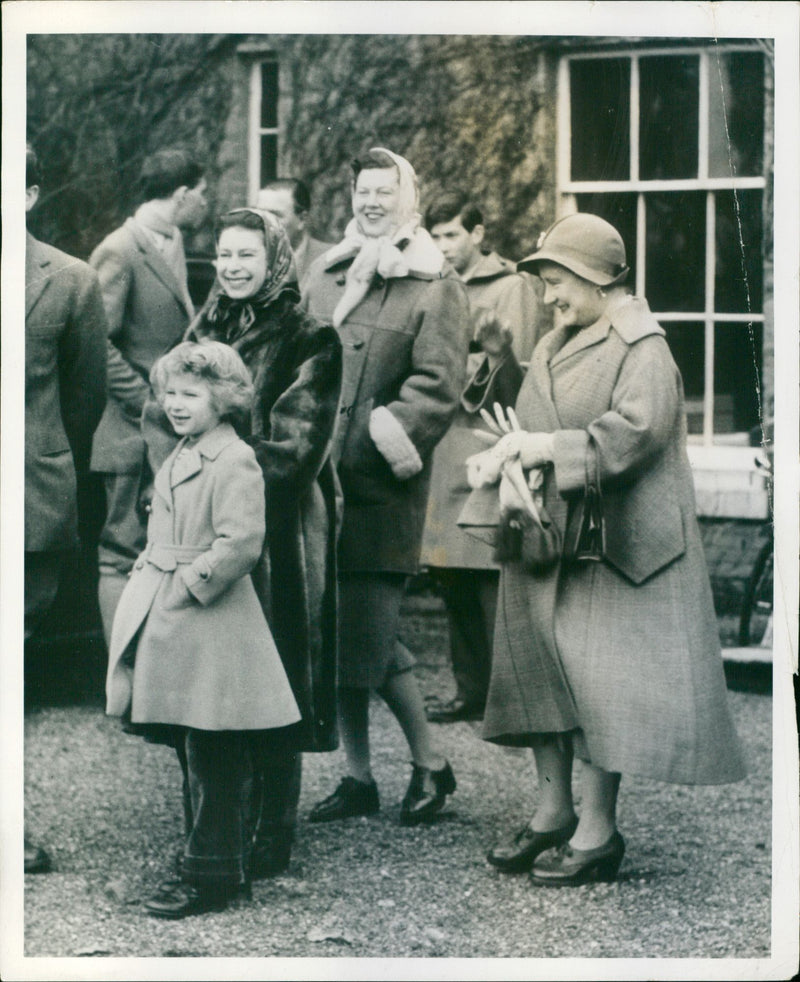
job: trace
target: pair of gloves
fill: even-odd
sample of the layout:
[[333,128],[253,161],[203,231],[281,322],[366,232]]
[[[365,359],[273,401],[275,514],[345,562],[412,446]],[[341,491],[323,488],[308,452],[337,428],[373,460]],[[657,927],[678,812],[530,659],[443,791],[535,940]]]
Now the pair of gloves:
[[[501,514],[517,510],[527,511],[538,523],[539,515],[530,490],[541,485],[543,467],[554,459],[554,435],[550,433],[533,433],[522,430],[513,409],[509,408],[506,415],[500,404],[494,403],[495,417],[482,408],[481,414],[491,432],[472,430],[481,441],[493,443],[490,448],[468,458],[466,462],[468,484],[475,489],[494,485],[499,482],[499,495]],[[525,476],[525,471],[531,471],[530,482]]]

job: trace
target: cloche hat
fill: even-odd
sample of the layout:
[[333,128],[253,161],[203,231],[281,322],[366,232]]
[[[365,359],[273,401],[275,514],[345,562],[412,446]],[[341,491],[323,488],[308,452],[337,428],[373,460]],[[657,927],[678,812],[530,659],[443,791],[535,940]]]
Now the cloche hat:
[[619,233],[612,225],[594,214],[578,213],[559,220],[541,235],[537,243],[537,251],[517,263],[517,270],[538,273],[538,262],[549,261],[562,266],[579,276],[598,286],[609,286],[623,281],[629,271],[626,261],[625,246]]

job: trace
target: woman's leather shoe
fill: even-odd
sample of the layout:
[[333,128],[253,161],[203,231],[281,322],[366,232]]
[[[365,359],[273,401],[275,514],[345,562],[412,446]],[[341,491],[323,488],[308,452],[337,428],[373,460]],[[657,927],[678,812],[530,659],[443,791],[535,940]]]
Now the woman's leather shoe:
[[414,825],[428,821],[443,808],[447,795],[456,791],[456,780],[448,761],[444,767],[437,771],[414,764],[410,784],[401,804],[400,825]]
[[166,919],[177,919],[198,914],[225,909],[230,895],[216,892],[201,891],[189,884],[176,880],[168,880],[161,885],[153,896],[145,904],[146,911],[153,916]]
[[536,858],[546,850],[566,843],[574,833],[578,820],[574,816],[570,823],[558,829],[542,832],[533,831],[528,824],[515,833],[510,840],[498,844],[486,854],[488,862],[504,873],[514,873],[530,871]]
[[446,702],[435,702],[426,706],[426,715],[429,722],[440,723],[449,723],[461,721],[473,721],[482,719],[484,712],[484,706],[474,703],[470,703],[458,697],[456,697]]
[[576,886],[592,882],[611,882],[615,880],[625,852],[624,840],[618,831],[615,831],[607,842],[598,848],[587,850],[579,850],[572,847],[567,843],[539,857],[533,867],[531,874],[532,882],[544,886]]
[[342,779],[334,793],[315,805],[309,815],[309,821],[316,823],[332,821],[349,817],[374,814],[379,811],[380,806],[377,786],[374,781],[365,783],[348,776]]

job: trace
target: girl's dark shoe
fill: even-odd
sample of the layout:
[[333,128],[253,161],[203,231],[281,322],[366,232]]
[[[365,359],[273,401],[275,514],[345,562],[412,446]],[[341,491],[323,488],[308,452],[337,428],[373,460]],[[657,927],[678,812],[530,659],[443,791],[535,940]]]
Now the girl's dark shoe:
[[570,823],[560,828],[544,832],[533,831],[528,824],[515,833],[510,840],[499,843],[487,853],[487,861],[504,873],[514,873],[531,871],[536,858],[545,851],[568,842],[577,827],[578,818],[574,816]]
[[187,883],[176,880],[168,880],[161,884],[156,892],[145,904],[146,911],[153,916],[166,919],[177,919],[207,912],[224,910],[231,895],[218,892],[202,891]]
[[414,764],[410,783],[401,805],[400,825],[416,825],[430,820],[444,807],[446,796],[456,791],[456,780],[448,761],[445,766],[437,771]]
[[557,887],[562,886],[576,886],[592,882],[611,882],[615,880],[624,855],[625,843],[619,832],[615,831],[605,845],[589,850],[579,850],[572,847],[567,843],[540,856],[534,864],[531,874],[532,882],[537,885]]
[[293,828],[275,825],[268,829],[262,828],[259,832],[253,847],[250,863],[250,875],[252,881],[277,876],[284,872],[289,866],[294,835]]
[[377,786],[373,780],[368,783],[362,782],[349,776],[342,779],[334,793],[315,805],[309,815],[309,821],[316,823],[332,821],[349,817],[374,814],[379,811],[380,806]]

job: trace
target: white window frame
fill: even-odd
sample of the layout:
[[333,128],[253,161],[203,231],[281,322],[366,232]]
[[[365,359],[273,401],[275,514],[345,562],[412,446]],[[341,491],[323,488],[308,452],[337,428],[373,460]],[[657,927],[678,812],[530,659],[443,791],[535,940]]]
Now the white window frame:
[[[261,186],[261,157],[262,137],[269,135],[275,136],[279,151],[279,127],[261,127],[262,91],[262,66],[266,64],[275,65],[279,63],[276,54],[265,54],[253,60],[250,66],[249,91],[248,144],[248,201],[255,202]],[[280,122],[280,93],[277,94],[276,119]]]
[[[705,343],[703,421],[702,435],[689,436],[690,442],[701,443],[706,447],[727,442],[741,442],[742,434],[715,434],[713,428],[714,414],[714,360],[715,324],[726,322],[751,324],[764,323],[764,313],[722,313],[714,311],[716,191],[762,189],[767,185],[765,176],[727,177],[709,177],[709,87],[714,56],[738,52],[751,52],[755,49],[748,45],[724,44],[712,47],[651,48],[645,49],[623,48],[598,52],[577,52],[564,55],[559,62],[557,117],[557,217],[577,212],[576,194],[621,192],[637,194],[637,240],[635,293],[644,297],[646,272],[645,195],[652,192],[673,191],[701,191],[706,193],[706,264],[704,310],[695,312],[653,311],[659,322],[703,322]],[[693,179],[657,180],[641,180],[639,176],[639,62],[642,57],[663,56],[678,57],[699,54],[699,94],[698,177]],[[575,181],[571,179],[571,115],[570,64],[575,61],[599,60],[603,58],[628,58],[630,62],[630,181]]]

